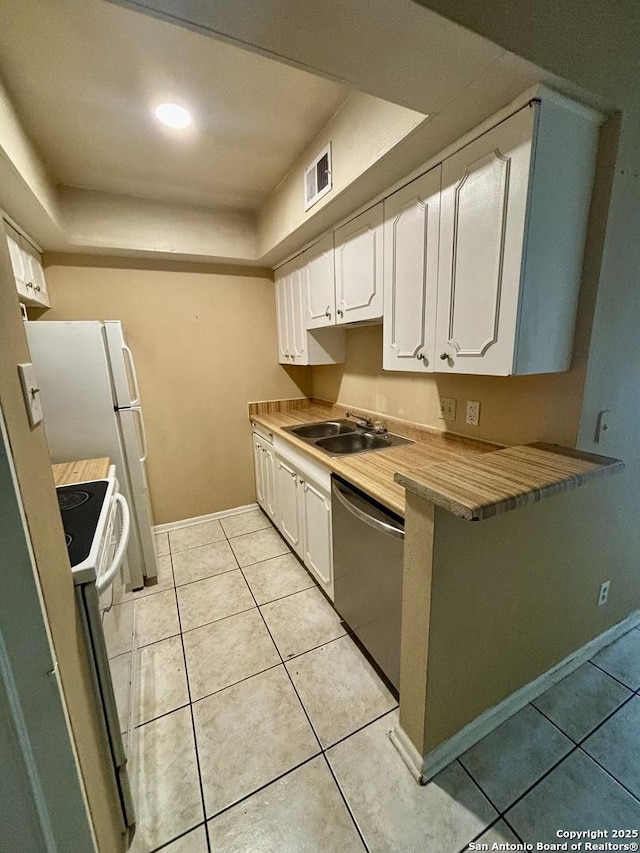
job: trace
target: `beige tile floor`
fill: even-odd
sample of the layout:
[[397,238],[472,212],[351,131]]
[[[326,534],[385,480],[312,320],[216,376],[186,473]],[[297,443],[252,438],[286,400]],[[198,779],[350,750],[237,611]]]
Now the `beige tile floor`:
[[[640,629],[634,629],[499,727],[423,787],[416,785],[387,736],[397,721],[397,702],[348,635],[340,619],[259,509],[155,536],[161,571],[158,585],[138,594],[123,595],[110,611],[110,631],[136,620],[139,642],[140,691],[135,703],[137,723],[131,767],[139,820],[131,853],[276,853],[366,851],[373,853],[460,853],[474,844],[557,842],[558,829],[640,829]],[[126,704],[128,657],[114,660],[122,705]]]

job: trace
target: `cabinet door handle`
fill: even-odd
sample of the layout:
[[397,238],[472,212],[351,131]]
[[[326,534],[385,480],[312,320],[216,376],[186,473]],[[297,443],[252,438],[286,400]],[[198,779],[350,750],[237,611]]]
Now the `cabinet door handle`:
[[35,288],[36,291],[39,292],[41,291],[41,289],[40,285],[36,285]]
[[443,361],[448,359],[449,358],[449,354],[445,352],[442,352],[440,355],[440,359],[443,360]]
[[338,316],[342,317],[343,315],[343,310],[341,309],[337,309],[337,312]]
[[327,310],[325,312],[325,316],[329,319],[331,319],[331,312],[327,307]]
[[416,356],[418,360],[424,360],[425,358],[424,354],[421,350]]
[[304,481],[301,477],[299,480],[300,485],[304,485]]

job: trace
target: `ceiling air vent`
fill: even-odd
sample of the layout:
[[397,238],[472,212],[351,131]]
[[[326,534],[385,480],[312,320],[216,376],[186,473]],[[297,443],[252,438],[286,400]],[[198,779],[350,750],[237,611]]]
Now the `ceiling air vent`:
[[312,207],[316,202],[330,191],[332,187],[331,166],[331,144],[329,143],[305,170],[305,211]]

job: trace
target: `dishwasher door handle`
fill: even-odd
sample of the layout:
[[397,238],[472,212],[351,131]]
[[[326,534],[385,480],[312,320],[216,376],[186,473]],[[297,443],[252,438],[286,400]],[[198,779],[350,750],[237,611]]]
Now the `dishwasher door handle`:
[[345,490],[334,480],[332,483],[332,490],[333,494],[346,510],[355,516],[361,521],[376,530],[390,536],[403,540],[405,534],[402,528],[391,523],[383,521],[375,517],[370,515],[352,502],[349,498],[349,492]]

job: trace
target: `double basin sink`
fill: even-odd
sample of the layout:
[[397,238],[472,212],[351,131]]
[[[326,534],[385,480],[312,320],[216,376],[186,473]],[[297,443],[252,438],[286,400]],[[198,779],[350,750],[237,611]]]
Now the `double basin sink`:
[[411,443],[411,440],[385,432],[379,433],[365,427],[358,426],[347,420],[333,420],[289,427],[283,429],[332,456],[340,456],[385,449]]

